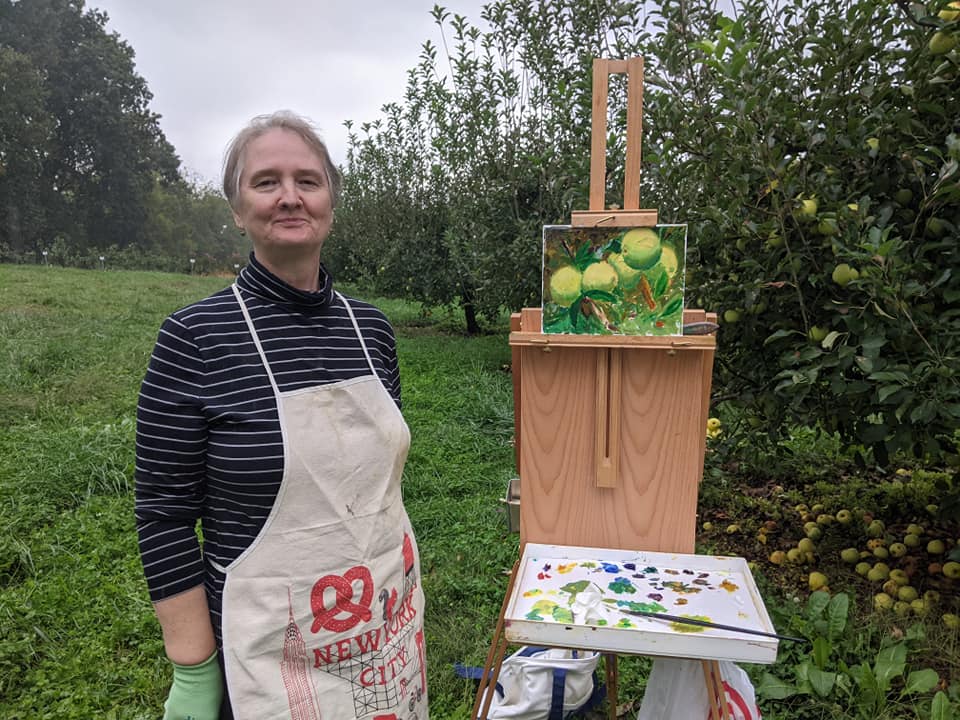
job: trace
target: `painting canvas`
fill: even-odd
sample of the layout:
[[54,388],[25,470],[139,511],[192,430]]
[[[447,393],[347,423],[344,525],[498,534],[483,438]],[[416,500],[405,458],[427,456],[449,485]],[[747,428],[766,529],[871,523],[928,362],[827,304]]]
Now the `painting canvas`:
[[682,335],[686,238],[686,224],[665,224],[652,227],[617,228],[589,228],[565,226],[545,226],[543,237],[543,333],[649,335]]
[[[692,620],[764,632],[774,631],[745,560],[738,558],[547,545],[526,544],[506,616],[508,638],[516,642],[667,655],[772,662],[776,657],[777,639],[682,622]],[[648,612],[677,618],[673,620],[645,616]]]

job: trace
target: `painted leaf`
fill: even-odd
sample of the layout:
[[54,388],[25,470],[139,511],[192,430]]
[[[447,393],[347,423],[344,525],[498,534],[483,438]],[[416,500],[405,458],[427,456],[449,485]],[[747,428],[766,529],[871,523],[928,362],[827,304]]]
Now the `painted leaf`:
[[583,298],[582,296],[572,303],[569,309],[569,316],[571,328],[575,328],[580,317]]
[[578,247],[573,261],[576,266],[582,271],[593,259],[594,254],[589,244],[585,243]]
[[621,233],[616,236],[610,240],[605,249],[609,253],[620,253],[622,250],[622,239],[625,233]]
[[584,293],[584,296],[588,297],[594,300],[598,300],[611,303],[618,302],[618,298],[614,294],[601,290],[593,289],[595,290],[589,290]]
[[666,290],[669,283],[669,277],[666,271],[661,268],[660,272],[657,274],[653,288],[653,293],[655,297],[659,297],[663,295]]
[[680,296],[670,301],[661,314],[662,318],[663,317],[670,315],[676,312],[681,309],[683,304],[683,300]]

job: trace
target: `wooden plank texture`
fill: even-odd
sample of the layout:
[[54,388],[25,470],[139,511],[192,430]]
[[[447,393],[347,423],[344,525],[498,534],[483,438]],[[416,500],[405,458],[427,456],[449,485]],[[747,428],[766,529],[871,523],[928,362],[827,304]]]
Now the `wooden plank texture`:
[[653,209],[642,209],[630,211],[611,210],[593,211],[575,211],[571,213],[571,226],[576,227],[655,227],[658,223],[658,211]]
[[560,346],[549,353],[530,347],[522,347],[521,479],[521,543],[530,542],[691,553],[693,549],[698,482],[702,469],[702,353],[674,353],[646,349],[623,351],[620,401],[619,481],[616,488],[596,487],[595,441],[598,422],[607,422],[597,417],[597,349]]
[[641,151],[642,139],[643,61],[641,57],[635,57],[627,61],[628,87],[627,112],[626,155],[624,174],[625,182],[623,207],[627,210],[636,210],[640,208]]
[[[518,347],[511,346],[511,373],[513,389],[514,411],[514,444],[515,466],[517,473],[519,473],[520,463],[521,430],[520,426],[521,408],[521,355]],[[510,331],[521,331],[521,313],[512,313],[510,319]]]
[[589,208],[592,210],[602,211],[605,207],[606,155],[607,114],[609,61],[597,58],[593,62],[591,149]]

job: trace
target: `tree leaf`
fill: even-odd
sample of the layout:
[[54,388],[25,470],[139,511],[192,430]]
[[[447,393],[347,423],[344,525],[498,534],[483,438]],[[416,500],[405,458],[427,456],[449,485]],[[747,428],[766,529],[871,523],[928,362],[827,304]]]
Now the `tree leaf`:
[[830,331],[827,335],[822,341],[821,344],[824,349],[830,350],[833,346],[836,341],[841,335],[841,333],[834,331]]
[[776,331],[767,337],[764,341],[764,345],[767,345],[778,340],[794,335],[801,335],[803,334],[796,330],[781,329]]

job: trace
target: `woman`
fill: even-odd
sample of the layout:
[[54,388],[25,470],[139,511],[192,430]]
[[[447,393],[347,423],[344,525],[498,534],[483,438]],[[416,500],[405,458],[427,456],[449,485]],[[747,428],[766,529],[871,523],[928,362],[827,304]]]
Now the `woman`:
[[[136,510],[142,560],[174,675],[164,720],[253,719],[427,718],[427,700],[418,553],[399,490],[410,434],[400,412],[399,377],[393,330],[378,309],[336,293],[321,260],[321,248],[331,228],[340,179],[324,145],[306,121],[286,112],[255,118],[231,143],[225,160],[224,189],[238,227],[252,239],[251,259],[230,288],[172,314],[164,323],[141,390],[137,431]],[[200,521],[202,549],[195,528]]]

